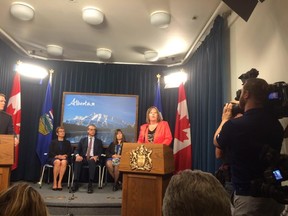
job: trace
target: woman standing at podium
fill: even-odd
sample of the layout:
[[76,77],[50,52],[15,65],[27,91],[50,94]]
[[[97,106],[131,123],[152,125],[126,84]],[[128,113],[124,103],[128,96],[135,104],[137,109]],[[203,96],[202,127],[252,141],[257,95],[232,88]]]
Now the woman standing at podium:
[[170,144],[172,140],[172,136],[171,131],[169,125],[167,121],[163,121],[162,116],[157,107],[153,106],[152,106],[147,110],[146,115],[146,124],[141,125],[138,139],[138,143],[150,143],[161,144],[170,145]]

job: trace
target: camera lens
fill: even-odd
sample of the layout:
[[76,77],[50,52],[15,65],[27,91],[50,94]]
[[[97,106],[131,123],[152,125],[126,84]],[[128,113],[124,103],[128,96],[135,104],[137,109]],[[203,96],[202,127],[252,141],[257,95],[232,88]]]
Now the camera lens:
[[240,108],[238,104],[232,104],[232,111],[231,109],[232,115],[233,117],[240,113],[243,114],[244,113],[242,109]]

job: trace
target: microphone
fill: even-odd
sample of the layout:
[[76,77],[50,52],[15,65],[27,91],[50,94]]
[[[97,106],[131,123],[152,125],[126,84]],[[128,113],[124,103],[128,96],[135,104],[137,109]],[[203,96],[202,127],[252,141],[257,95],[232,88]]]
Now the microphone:
[[148,123],[147,125],[144,132],[144,143],[146,143],[146,133],[148,129],[149,125]]

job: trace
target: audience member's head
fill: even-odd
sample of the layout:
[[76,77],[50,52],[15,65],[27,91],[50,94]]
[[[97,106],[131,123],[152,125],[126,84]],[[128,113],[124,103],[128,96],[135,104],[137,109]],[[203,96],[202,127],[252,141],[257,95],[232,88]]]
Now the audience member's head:
[[212,174],[204,172],[198,170],[194,171],[187,169],[177,174],[172,177],[166,191],[163,201],[163,216],[168,216],[231,216],[230,201],[227,193],[221,184]]
[[6,190],[5,190],[0,193],[0,216],[45,216],[49,215],[45,204],[44,201],[39,193],[27,183],[21,183],[14,185]]

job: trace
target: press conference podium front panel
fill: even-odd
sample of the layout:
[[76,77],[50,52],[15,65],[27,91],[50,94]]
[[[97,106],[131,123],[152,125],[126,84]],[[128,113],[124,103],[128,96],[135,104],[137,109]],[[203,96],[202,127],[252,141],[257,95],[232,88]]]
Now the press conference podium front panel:
[[121,162],[118,169],[123,173],[122,196],[122,216],[133,215],[142,216],[162,216],[162,202],[165,192],[174,170],[174,162],[173,151],[169,146],[162,144],[148,144],[128,143],[124,143],[121,158]]
[[8,188],[10,183],[10,178],[11,166],[13,165],[14,161],[14,136],[12,135],[0,135],[0,191],[1,191]]

